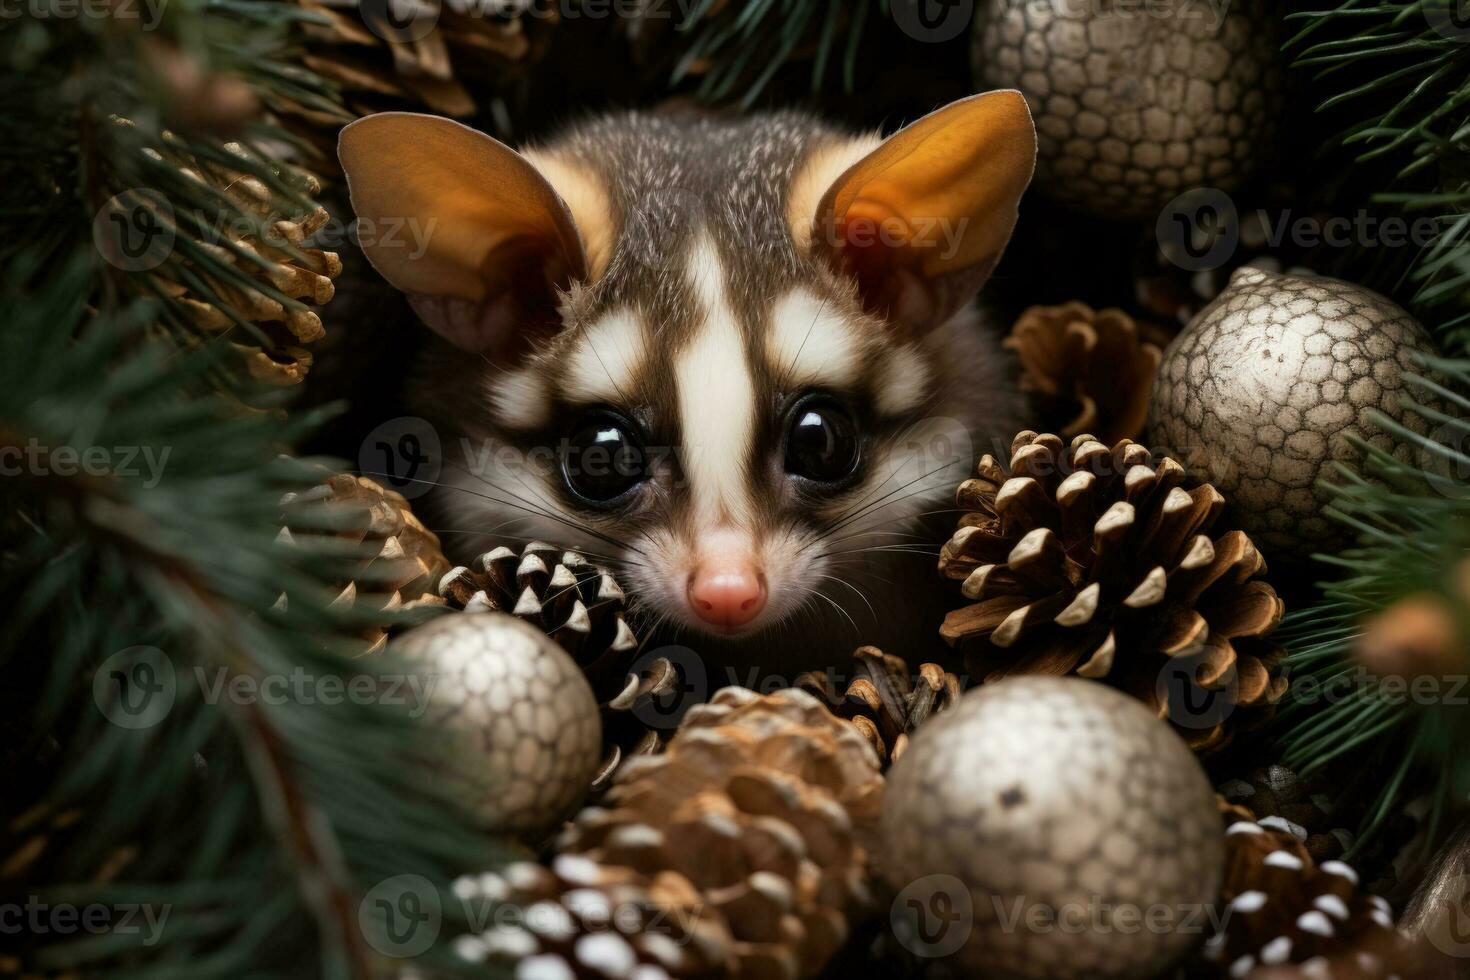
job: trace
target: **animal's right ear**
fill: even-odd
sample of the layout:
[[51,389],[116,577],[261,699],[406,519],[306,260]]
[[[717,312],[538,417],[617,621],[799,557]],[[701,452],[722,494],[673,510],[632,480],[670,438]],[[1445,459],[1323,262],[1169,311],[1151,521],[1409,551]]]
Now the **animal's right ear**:
[[519,154],[492,138],[445,118],[397,112],[372,115],[347,125],[340,134],[338,152],[357,219],[359,238],[370,263],[393,285],[404,292],[427,325],[458,346],[497,359],[511,358],[559,327],[556,292],[587,276],[587,261],[570,211],[545,178]]

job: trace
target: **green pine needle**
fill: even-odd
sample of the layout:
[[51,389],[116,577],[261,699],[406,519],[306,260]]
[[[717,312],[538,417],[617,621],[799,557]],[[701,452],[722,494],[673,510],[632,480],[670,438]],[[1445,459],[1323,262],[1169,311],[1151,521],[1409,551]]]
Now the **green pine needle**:
[[886,15],[889,0],[752,0],[743,4],[720,4],[707,0],[692,7],[678,26],[679,31],[693,36],[671,79],[675,84],[699,68],[702,75],[697,93],[709,102],[735,98],[742,109],[755,105],[778,72],[796,60],[811,61],[810,85],[814,92],[826,87],[828,70],[841,44],[842,90],[854,92],[856,55],[873,7]]

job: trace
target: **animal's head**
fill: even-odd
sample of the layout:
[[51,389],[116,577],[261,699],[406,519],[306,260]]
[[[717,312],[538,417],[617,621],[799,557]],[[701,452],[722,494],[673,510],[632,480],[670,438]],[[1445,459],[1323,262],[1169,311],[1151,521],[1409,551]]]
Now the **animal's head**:
[[1031,118],[1020,94],[1000,91],[953,103],[885,139],[845,135],[795,113],[730,123],[625,115],[595,121],[524,154],[451,121],[406,113],[371,116],[344,129],[339,150],[368,258],[445,341],[424,376],[436,418],[468,438],[443,475],[454,487],[455,530],[546,537],[622,563],[633,594],[656,613],[685,625],[727,636],[758,631],[827,596],[825,583],[865,563],[875,548],[906,548],[905,523],[944,496],[971,461],[967,430],[979,420],[952,399],[958,366],[972,379],[985,377],[984,350],[968,336],[962,312],[994,267],[1013,228],[1036,155]]

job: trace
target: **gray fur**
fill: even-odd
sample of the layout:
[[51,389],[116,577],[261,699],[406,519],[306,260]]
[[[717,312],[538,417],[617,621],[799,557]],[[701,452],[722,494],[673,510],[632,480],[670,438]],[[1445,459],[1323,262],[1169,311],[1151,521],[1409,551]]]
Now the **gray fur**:
[[[642,312],[651,350],[674,353],[689,339],[696,324],[694,294],[683,264],[697,234],[707,234],[717,249],[727,278],[724,289],[748,339],[748,353],[759,353],[774,302],[793,287],[802,285],[854,320],[873,320],[861,308],[853,283],[835,274],[825,261],[797,252],[786,219],[786,193],[813,147],[848,135],[802,112],[781,112],[734,119],[630,113],[602,117],[575,126],[538,150],[574,158],[603,177],[616,213],[617,237],[609,267],[599,281],[565,296],[566,328],[532,359],[547,378],[558,378],[559,356],[583,328],[611,310],[630,305]],[[906,655],[935,640],[937,583],[931,556],[877,555],[856,574],[874,609],[838,588],[831,591],[857,626],[823,607],[808,637],[796,636],[790,646],[807,652],[806,665],[840,661],[858,642],[889,644]],[[1019,428],[1023,402],[1013,389],[996,334],[971,309],[931,332],[918,343],[936,384],[916,415],[942,415],[962,420],[973,434],[976,451],[991,451]],[[556,431],[510,432],[498,427],[482,395],[499,370],[438,341],[424,357],[413,392],[418,410],[439,428],[454,466],[453,445],[459,435],[527,448],[557,436]],[[638,406],[636,414],[654,442],[677,446],[682,440],[668,358],[652,358],[638,377],[618,380]],[[690,534],[676,487],[613,519],[599,513],[577,513],[596,533],[621,536],[657,528]],[[826,516],[793,512],[781,501],[779,464],[774,472],[766,456],[775,451],[767,438],[747,465],[749,488],[771,526]],[[864,354],[865,374],[873,377],[891,343],[877,323]],[[774,405],[781,393],[781,379],[756,367],[757,398]],[[446,543],[466,549],[453,557],[463,562],[496,537],[455,534]],[[701,649],[718,649],[720,658],[734,662],[759,645],[702,641]],[[910,419],[892,419],[873,439],[894,438]],[[953,515],[943,515],[928,534],[936,549]],[[569,496],[557,502],[572,512],[577,506]],[[830,501],[832,511],[853,501]],[[576,534],[558,539],[572,545]],[[904,587],[878,585],[884,579]]]

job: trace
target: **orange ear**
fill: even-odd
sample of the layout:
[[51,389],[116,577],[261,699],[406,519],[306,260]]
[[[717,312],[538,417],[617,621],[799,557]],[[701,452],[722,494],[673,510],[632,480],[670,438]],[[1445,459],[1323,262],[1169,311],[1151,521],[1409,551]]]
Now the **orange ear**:
[[820,201],[815,218],[814,247],[826,253],[842,272],[855,276],[867,307],[907,329],[921,330],[944,321],[973,296],[995,267],[1016,223],[1018,203],[1031,178],[1036,158],[1035,130],[1025,99],[1016,91],[997,91],[962,99],[936,111],[896,133],[837,178]]
[[424,322],[456,344],[473,351],[505,356],[559,325],[555,293],[587,275],[585,254],[569,210],[547,181],[519,154],[488,136],[445,118],[393,111],[363,118],[342,129],[338,150],[358,224],[358,236],[369,261],[389,282],[407,294]]

